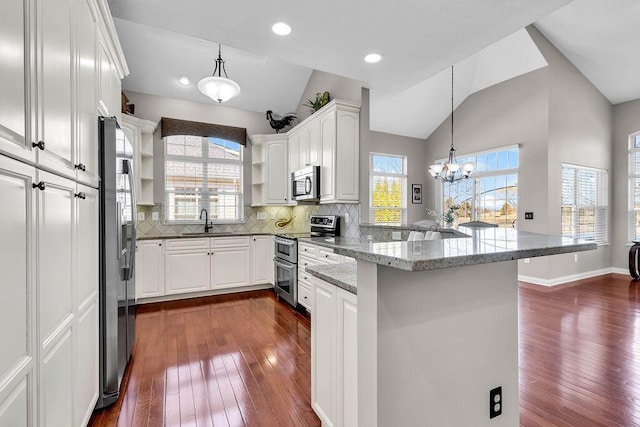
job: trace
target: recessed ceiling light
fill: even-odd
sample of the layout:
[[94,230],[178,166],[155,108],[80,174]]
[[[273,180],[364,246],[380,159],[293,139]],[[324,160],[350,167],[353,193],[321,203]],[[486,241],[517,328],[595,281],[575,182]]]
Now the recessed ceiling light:
[[285,36],[291,33],[291,27],[287,24],[283,22],[276,22],[272,27],[272,31],[276,34],[281,36]]
[[382,56],[381,54],[375,53],[370,53],[364,57],[364,60],[368,63],[376,63],[381,61],[383,57]]
[[184,86],[189,86],[191,83],[190,78],[187,76],[183,75],[177,79],[180,84]]

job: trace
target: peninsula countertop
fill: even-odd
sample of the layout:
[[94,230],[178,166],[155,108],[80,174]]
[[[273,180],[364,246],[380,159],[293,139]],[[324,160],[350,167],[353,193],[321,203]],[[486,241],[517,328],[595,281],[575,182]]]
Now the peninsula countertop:
[[595,250],[597,246],[595,243],[504,228],[488,228],[474,229],[461,227],[457,230],[470,237],[408,242],[400,241],[377,242],[343,237],[330,238],[316,237],[300,239],[321,246],[332,248],[336,253],[357,259],[409,271],[421,271],[488,263],[591,250]]
[[354,261],[336,264],[322,264],[306,267],[305,270],[314,276],[354,294],[357,294],[357,265]]

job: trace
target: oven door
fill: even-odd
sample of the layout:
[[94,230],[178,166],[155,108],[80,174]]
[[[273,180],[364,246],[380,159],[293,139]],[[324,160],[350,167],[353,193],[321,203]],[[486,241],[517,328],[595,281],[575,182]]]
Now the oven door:
[[275,257],[282,259],[291,263],[297,263],[297,244],[296,240],[276,236],[274,237],[275,251]]
[[295,307],[297,304],[297,264],[290,263],[281,259],[275,258],[274,261],[275,268],[274,287],[275,292],[278,296],[286,301],[291,305]]

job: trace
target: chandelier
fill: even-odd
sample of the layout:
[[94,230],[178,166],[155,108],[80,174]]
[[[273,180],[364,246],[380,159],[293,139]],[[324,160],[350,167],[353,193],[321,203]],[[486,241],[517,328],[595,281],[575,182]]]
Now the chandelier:
[[455,154],[454,141],[454,80],[453,65],[451,68],[451,146],[449,152],[448,160],[443,163],[437,163],[430,166],[429,171],[430,175],[435,179],[439,179],[445,182],[453,182],[469,178],[474,169],[475,165],[472,163],[466,163],[462,166],[457,162]]
[[[228,78],[225,67],[225,62],[221,56],[221,48],[219,44],[219,52],[214,71],[212,77],[206,77],[199,81],[198,88],[203,94],[220,103],[224,102],[236,96],[240,93],[240,88],[238,84],[232,80]],[[222,75],[224,72],[224,78]]]

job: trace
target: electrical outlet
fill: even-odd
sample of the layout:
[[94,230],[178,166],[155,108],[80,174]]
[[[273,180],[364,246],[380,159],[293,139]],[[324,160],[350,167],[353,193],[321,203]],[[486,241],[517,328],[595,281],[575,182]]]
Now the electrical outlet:
[[395,240],[401,240],[401,232],[399,231],[393,231],[392,234],[392,239]]
[[574,253],[574,262],[578,262],[578,254],[576,253]]
[[140,221],[145,221],[145,213],[143,212],[138,212],[137,215],[137,220]]
[[271,214],[271,219],[274,220],[276,219],[276,214],[277,213],[273,212]]
[[525,212],[525,220],[533,220],[534,218],[534,213],[532,212]]
[[157,212],[152,212],[152,220],[155,221],[159,221],[159,213]]
[[524,263],[526,264],[530,264],[531,260],[530,258],[524,258]]
[[257,219],[260,220],[266,220],[267,218],[267,214],[264,212],[258,212],[257,215]]
[[350,222],[350,215],[349,213],[345,213],[344,217],[345,221],[346,222]]
[[501,386],[490,390],[489,409],[491,410],[489,411],[490,419],[494,418],[502,414],[503,399],[502,398],[502,390]]

